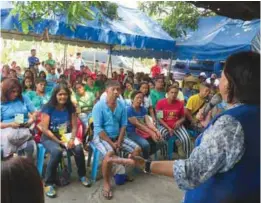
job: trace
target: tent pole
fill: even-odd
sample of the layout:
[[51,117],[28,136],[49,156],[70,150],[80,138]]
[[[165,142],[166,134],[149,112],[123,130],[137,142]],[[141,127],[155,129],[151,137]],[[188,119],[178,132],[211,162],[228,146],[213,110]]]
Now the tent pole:
[[171,51],[171,55],[170,62],[168,72],[168,79],[170,75],[170,69],[171,71],[173,57],[173,53]]
[[132,57],[133,61],[132,59],[132,71],[134,74],[134,57]]
[[112,62],[111,57],[112,47],[111,44],[109,49],[110,51],[108,60],[107,73],[107,77],[109,77],[109,71],[111,65],[111,76],[112,74]]

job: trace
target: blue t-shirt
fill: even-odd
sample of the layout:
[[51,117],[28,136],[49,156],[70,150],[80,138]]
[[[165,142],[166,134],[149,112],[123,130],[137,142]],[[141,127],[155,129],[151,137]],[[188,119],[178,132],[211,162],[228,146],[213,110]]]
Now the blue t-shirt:
[[71,125],[69,112],[67,109],[61,110],[57,110],[56,108],[49,106],[44,106],[42,110],[42,113],[45,113],[50,116],[49,130],[50,130],[54,133],[55,133],[59,132],[59,128],[63,127],[61,126],[66,126],[66,132],[64,133],[68,133],[71,132]]
[[[127,109],[127,118],[134,117],[136,117],[140,122],[144,123],[145,121],[145,116],[147,113],[147,112],[146,108],[142,107],[140,107],[140,111],[136,111],[132,106],[128,106]],[[135,132],[136,127],[132,124],[131,124],[128,119],[127,129],[126,127],[127,132]]]
[[117,99],[117,105],[113,113],[106,103],[106,100],[101,100],[97,103],[95,105],[92,112],[94,128],[94,136],[99,136],[99,135],[103,130],[110,138],[114,138],[118,136],[119,136],[121,126],[122,127],[127,126],[127,115],[125,106]]
[[39,63],[39,59],[38,58],[34,56],[30,56],[28,59],[29,67],[31,67],[35,65],[37,63]]
[[30,91],[26,93],[25,93],[31,101],[36,109],[39,110],[43,107],[43,105],[47,103],[49,100],[51,96],[49,93],[45,93],[44,96],[40,96],[35,92],[37,91]]
[[15,99],[14,101],[2,102],[1,105],[1,122],[6,123],[10,123],[15,121],[15,118],[16,114],[23,114],[24,116],[24,122],[27,122],[28,120],[28,113],[31,113],[35,111],[35,107],[27,96],[22,95],[23,101],[22,101],[19,99]]

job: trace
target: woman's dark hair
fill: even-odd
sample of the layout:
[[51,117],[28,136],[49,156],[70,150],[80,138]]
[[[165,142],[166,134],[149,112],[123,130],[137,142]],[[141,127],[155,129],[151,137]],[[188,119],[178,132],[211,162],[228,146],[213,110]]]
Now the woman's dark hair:
[[25,70],[24,75],[25,78],[25,75],[28,71],[31,75],[30,78],[31,76],[33,80],[34,79],[34,75],[32,71],[30,69],[26,69],[28,70]]
[[9,100],[10,93],[16,88],[20,91],[19,92],[18,98],[22,101],[23,101],[22,94],[22,87],[18,80],[13,78],[7,78],[2,81],[1,90],[1,102],[8,102]]
[[44,79],[39,77],[40,78],[36,78],[35,83],[36,85],[40,83],[46,83],[48,82]]
[[167,88],[167,92],[168,92],[172,89],[177,89],[179,92],[179,88],[175,85],[169,85]]
[[127,80],[125,83],[125,89],[128,83],[129,84],[133,87],[133,83]]
[[150,91],[149,84],[147,81],[143,81],[140,83],[139,90],[142,86],[143,85],[147,85],[148,87],[148,93],[144,96],[149,96],[150,95]]
[[65,90],[68,95],[68,97],[67,101],[65,105],[67,110],[68,110],[70,116],[72,116],[70,115],[76,111],[76,110],[71,100],[71,92],[67,85],[62,83],[62,84],[57,85],[54,89],[51,97],[49,101],[45,106],[45,107],[49,107],[53,108],[57,107],[58,104],[57,97],[58,92],[62,90]]
[[28,78],[29,79],[32,81],[32,87],[31,87],[33,91],[35,89],[34,80],[32,77],[25,77],[23,81],[22,82],[22,91],[25,91],[26,89],[25,82]]
[[130,98],[131,98],[131,101],[133,101],[135,97],[139,94],[143,94],[142,95],[144,94],[140,91],[133,91]]
[[40,78],[43,73],[44,75],[44,79],[46,79],[46,73],[44,71],[40,71],[39,76]]
[[18,157],[13,157],[3,161],[1,161],[1,183],[3,187],[1,189],[1,202],[8,203],[17,203],[21,202],[28,203],[44,203],[44,199],[43,186],[40,176],[33,162],[29,158],[22,157],[16,156]]
[[250,52],[242,52],[235,54],[231,55],[226,61],[224,69],[224,73],[228,81],[228,97],[227,102],[230,103],[235,100],[242,103],[249,104],[253,104],[260,105],[260,54],[249,51]]

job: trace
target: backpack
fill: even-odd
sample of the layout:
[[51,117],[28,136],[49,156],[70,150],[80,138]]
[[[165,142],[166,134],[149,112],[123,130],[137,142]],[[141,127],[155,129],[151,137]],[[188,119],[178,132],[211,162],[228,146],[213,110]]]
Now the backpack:
[[60,161],[57,171],[58,169],[57,174],[57,178],[56,182],[58,186],[65,186],[69,184],[70,182],[70,172],[68,168],[65,164],[64,162],[64,158],[62,156],[61,163]]

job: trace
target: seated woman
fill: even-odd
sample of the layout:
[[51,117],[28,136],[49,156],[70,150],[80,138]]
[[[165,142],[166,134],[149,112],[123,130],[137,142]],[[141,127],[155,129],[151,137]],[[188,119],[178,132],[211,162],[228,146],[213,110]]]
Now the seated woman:
[[182,125],[185,120],[184,107],[182,102],[177,99],[177,97],[179,90],[176,86],[170,86],[168,89],[168,98],[160,100],[157,104],[156,107],[157,117],[159,118],[160,126],[160,132],[165,140],[169,139],[170,136],[177,136],[179,141],[181,142],[186,158],[188,158],[192,150],[192,147],[190,138],[186,130],[183,125]]
[[143,100],[143,93],[139,91],[135,91],[131,94],[132,106],[127,107],[127,111],[128,123],[126,130],[128,135],[128,138],[137,143],[142,149],[144,158],[149,158],[150,152],[150,142],[152,141],[156,142],[161,141],[162,137],[160,133],[151,121],[148,115],[147,114],[147,110],[142,106]]
[[39,78],[43,78],[42,79],[46,80],[46,76],[47,77],[45,72],[44,71],[40,71],[39,76]]
[[22,83],[22,89],[23,95],[26,95],[28,92],[33,91],[34,91],[35,87],[34,86],[34,81],[32,77],[25,77]]
[[22,95],[22,88],[18,80],[14,79],[7,78],[1,82],[1,120],[0,124],[1,132],[1,144],[3,148],[4,156],[7,157],[14,153],[18,153],[25,152],[26,156],[33,157],[33,153],[35,148],[35,143],[32,139],[32,136],[30,132],[29,127],[34,121],[34,115],[35,109],[28,97]]
[[[77,119],[74,106],[71,101],[71,94],[69,88],[63,84],[59,84],[53,91],[50,101],[43,107],[42,112],[41,122],[39,126],[43,134],[41,138],[41,142],[46,149],[50,154],[50,160],[47,166],[45,178],[45,194],[49,197],[56,197],[56,192],[53,186],[55,182],[57,169],[59,163],[62,157],[62,148],[66,149],[75,156],[75,160],[78,170],[78,175],[82,184],[85,186],[90,186],[90,183],[85,176],[86,174],[85,164],[85,160],[82,145],[80,145],[79,141],[76,137],[77,129]],[[67,143],[61,138],[67,133],[71,133],[71,137]]]
[[130,98],[133,91],[133,84],[131,82],[127,81],[125,84],[125,90],[123,96],[125,100],[128,99],[132,99]]
[[81,83],[76,83],[75,87],[76,91],[76,92],[72,97],[72,101],[75,105],[77,108],[77,113],[79,113],[79,117],[83,124],[85,129],[84,128],[84,132],[86,132],[88,124],[89,119],[91,116],[91,112],[94,105],[96,99],[94,94],[92,92],[86,91],[84,89],[84,85]]
[[35,82],[36,86],[36,90],[35,91],[31,91],[26,94],[28,97],[32,102],[35,108],[39,111],[42,107],[42,106],[48,102],[50,98],[50,94],[46,92],[45,88],[46,86],[46,80],[41,78],[37,78]]
[[143,93],[144,97],[144,103],[143,105],[148,112],[149,114],[152,118],[155,123],[156,121],[156,119],[153,107],[152,106],[152,101],[150,97],[150,90],[149,83],[144,81],[140,83],[140,91]]

